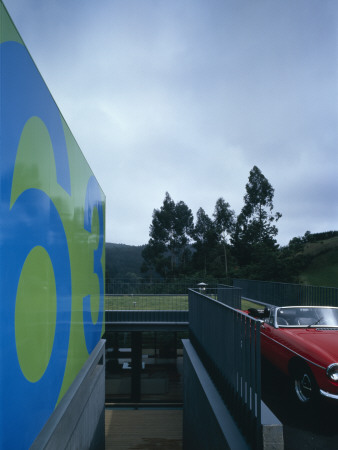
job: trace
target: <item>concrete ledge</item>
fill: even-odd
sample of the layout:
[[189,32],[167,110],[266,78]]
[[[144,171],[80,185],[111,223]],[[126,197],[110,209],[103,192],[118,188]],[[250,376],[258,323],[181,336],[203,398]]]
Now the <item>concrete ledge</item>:
[[184,402],[183,425],[183,445],[185,450],[200,450],[231,449],[242,450],[250,448],[238,428],[230,413],[221,398],[192,345],[189,340],[183,340],[184,352]]
[[283,426],[281,423],[266,405],[263,401],[261,404],[261,414],[262,430],[263,450],[283,450],[284,448]]
[[[184,354],[184,405],[183,436],[184,450],[195,450],[234,449],[238,450],[250,448],[219,394],[197,354],[193,346],[189,340],[183,340]],[[284,450],[283,427],[281,423],[263,401],[261,404],[262,445],[258,446],[264,450]]]
[[83,367],[34,442],[31,449],[36,450],[46,449],[51,450],[68,449],[104,449],[105,444],[104,423],[105,399],[105,340],[100,340]]

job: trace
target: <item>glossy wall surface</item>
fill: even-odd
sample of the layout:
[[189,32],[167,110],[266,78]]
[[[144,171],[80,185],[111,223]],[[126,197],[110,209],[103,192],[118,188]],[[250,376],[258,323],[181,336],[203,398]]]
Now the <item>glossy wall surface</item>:
[[0,0],[0,448],[28,448],[32,443],[85,362],[104,332],[105,214],[105,197],[23,42],[15,28],[3,4]]

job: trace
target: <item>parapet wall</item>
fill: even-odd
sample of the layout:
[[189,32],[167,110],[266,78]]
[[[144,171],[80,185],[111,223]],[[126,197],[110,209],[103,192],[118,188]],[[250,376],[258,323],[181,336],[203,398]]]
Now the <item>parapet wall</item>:
[[81,449],[92,449],[103,450],[105,446],[104,434],[105,392],[105,341],[101,340],[96,347],[67,392],[32,445],[30,450],[39,450],[43,449],[47,450],[62,449],[66,450]]

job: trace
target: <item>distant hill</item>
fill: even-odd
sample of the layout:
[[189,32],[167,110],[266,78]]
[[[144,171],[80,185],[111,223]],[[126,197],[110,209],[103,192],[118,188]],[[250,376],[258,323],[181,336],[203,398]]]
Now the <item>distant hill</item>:
[[[305,258],[301,271],[298,276],[299,282],[303,284],[318,286],[338,287],[338,232],[312,234],[307,237],[308,241],[302,245],[302,251],[297,254]],[[110,243],[106,243],[106,275],[108,278],[129,279],[134,279],[145,276],[140,271],[143,260],[141,253],[145,246],[134,246],[122,244]]]
[[305,244],[303,252],[307,262],[305,267],[300,274],[300,281],[304,284],[318,286],[338,287],[338,235],[327,239],[321,239],[319,234],[318,239],[313,242],[309,242]]
[[141,276],[140,268],[143,262],[143,259],[141,255],[144,246],[134,246],[122,244],[106,243],[106,276],[109,278],[136,278]]

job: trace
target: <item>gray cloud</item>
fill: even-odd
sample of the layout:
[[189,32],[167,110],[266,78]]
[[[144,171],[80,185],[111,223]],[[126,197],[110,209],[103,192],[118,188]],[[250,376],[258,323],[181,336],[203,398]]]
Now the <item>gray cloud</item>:
[[211,216],[217,198],[224,197],[239,214],[249,173],[254,164],[259,167],[275,189],[275,209],[284,214],[279,223],[279,241],[283,244],[308,230],[315,232],[337,229],[338,155],[338,64],[337,39],[338,7],[335,1],[298,0],[268,1],[230,0],[144,1],[130,0],[113,2],[105,0],[95,2],[70,0],[4,0],[7,7],[63,114],[107,196],[107,241],[131,244],[146,244],[153,209],[161,206],[166,190],[177,201],[183,199],[195,214],[201,205]]

